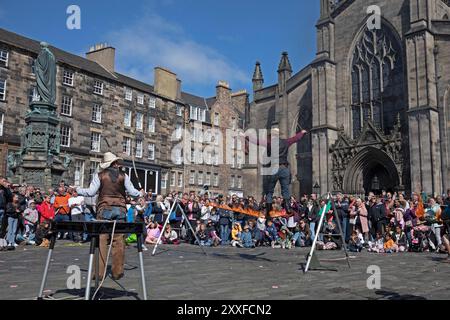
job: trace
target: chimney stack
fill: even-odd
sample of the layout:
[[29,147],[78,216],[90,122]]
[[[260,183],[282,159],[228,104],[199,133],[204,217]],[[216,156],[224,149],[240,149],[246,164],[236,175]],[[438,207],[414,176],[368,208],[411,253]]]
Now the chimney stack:
[[222,103],[226,103],[231,104],[231,91],[229,83],[228,83],[225,81],[219,81],[217,86],[216,87],[216,100]]
[[101,44],[97,44],[91,47],[88,53],[86,53],[86,58],[99,64],[103,67],[110,72],[115,72],[115,48],[111,47],[106,43]]

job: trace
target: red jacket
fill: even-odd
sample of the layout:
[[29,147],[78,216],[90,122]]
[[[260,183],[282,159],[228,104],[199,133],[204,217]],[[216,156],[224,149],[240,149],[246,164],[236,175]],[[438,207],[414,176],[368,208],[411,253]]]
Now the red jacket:
[[43,202],[42,204],[37,206],[37,209],[40,214],[40,221],[41,223],[47,220],[54,220],[55,214],[55,213],[54,209],[50,203]]

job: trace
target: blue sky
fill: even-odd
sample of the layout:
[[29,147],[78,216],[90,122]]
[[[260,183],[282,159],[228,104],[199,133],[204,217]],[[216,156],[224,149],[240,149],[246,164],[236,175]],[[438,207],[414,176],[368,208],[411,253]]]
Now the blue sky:
[[[316,47],[315,25],[319,15],[319,0],[226,0],[111,0],[105,1],[67,0],[0,0],[0,27],[4,28],[37,40],[46,41],[59,48],[82,56],[95,43],[106,42],[116,48],[116,67],[118,71],[149,83],[153,83],[153,67],[164,66],[177,73],[183,83],[183,91],[203,96],[214,96],[217,80],[229,81],[233,90],[246,89],[251,91],[251,80],[255,61],[261,61],[266,85],[275,83],[277,78],[276,72],[282,51],[288,51],[295,73],[314,58]],[[66,9],[71,3],[81,7],[81,30],[67,30],[66,25]]]

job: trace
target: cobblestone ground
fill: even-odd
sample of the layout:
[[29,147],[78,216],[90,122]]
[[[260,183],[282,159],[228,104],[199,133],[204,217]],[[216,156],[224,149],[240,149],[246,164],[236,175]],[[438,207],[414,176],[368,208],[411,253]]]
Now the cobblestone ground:
[[[318,252],[323,267],[336,267],[337,271],[314,271],[305,275],[301,269],[308,251],[304,249],[294,249],[289,251],[280,249],[260,248],[250,250],[227,247],[221,248],[208,248],[206,257],[198,247],[183,245],[180,246],[163,246],[159,248],[156,256],[152,257],[150,251],[144,253],[146,280],[149,298],[153,300],[241,300],[283,300],[340,299],[450,299],[450,264],[445,262],[446,255],[430,254],[417,254],[379,255],[364,253],[351,255],[352,270],[348,268],[343,252]],[[12,252],[0,252],[0,299],[34,299],[37,295],[47,254],[46,248],[22,247]],[[88,245],[75,245],[59,241],[55,251],[45,292],[56,299],[76,298],[83,295],[83,291],[66,290],[67,268],[71,265],[78,265],[82,272],[82,287],[85,288],[89,249]],[[99,296],[102,299],[117,299],[134,300],[139,299],[141,292],[137,250],[130,246],[127,250],[126,277],[117,283],[108,278]],[[381,267],[381,290],[368,290],[367,285],[368,274],[367,268],[372,265]]]

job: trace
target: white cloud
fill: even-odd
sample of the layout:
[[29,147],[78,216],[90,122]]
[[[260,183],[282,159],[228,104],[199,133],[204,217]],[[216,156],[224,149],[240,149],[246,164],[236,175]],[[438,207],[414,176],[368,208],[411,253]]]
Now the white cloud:
[[153,67],[160,66],[168,68],[177,74],[182,81],[191,85],[206,85],[214,87],[218,80],[226,80],[236,87],[240,87],[247,82],[247,75],[216,50],[210,46],[196,42],[189,37],[179,25],[170,22],[155,14],[144,15],[142,20],[131,26],[112,32],[108,37],[109,42],[116,48],[118,69],[124,73],[146,82],[153,82]]

